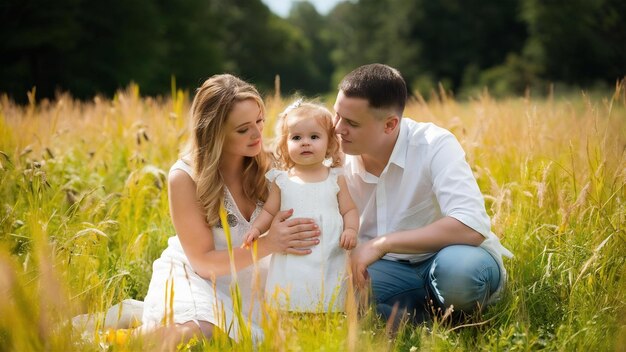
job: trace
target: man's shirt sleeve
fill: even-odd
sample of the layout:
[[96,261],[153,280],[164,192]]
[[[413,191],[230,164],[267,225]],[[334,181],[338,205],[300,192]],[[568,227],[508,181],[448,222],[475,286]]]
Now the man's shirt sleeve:
[[491,226],[490,221],[485,209],[484,200],[471,169],[465,159],[465,153],[457,139],[448,131],[437,138],[432,145],[430,170],[433,184],[433,192],[440,206],[442,215],[453,217],[486,237],[489,236]]

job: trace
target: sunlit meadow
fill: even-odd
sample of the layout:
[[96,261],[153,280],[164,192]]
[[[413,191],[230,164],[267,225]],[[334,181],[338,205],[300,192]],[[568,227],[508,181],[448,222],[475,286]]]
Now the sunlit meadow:
[[[484,195],[494,230],[516,257],[505,261],[510,279],[502,299],[490,309],[459,326],[449,324],[442,315],[429,325],[402,328],[394,337],[369,310],[344,314],[291,316],[273,311],[267,312],[264,322],[267,337],[258,350],[396,351],[509,350],[609,351],[623,350],[626,343],[626,88],[618,84],[612,93],[538,97],[530,96],[495,101],[486,93],[468,101],[457,101],[441,92],[426,101],[418,98],[407,107],[406,115],[450,129],[462,143]],[[61,94],[53,101],[35,102],[34,91],[30,93],[31,103],[22,107],[0,97],[0,343],[0,351],[60,350],[124,350],[151,349],[151,341],[128,331],[98,331],[88,336],[72,329],[69,319],[78,314],[100,312],[128,297],[141,300],[147,292],[152,262],[159,256],[174,230],[169,218],[166,175],[186,138],[186,116],[189,106],[189,94],[174,89],[168,98],[144,98],[133,84],[110,99],[99,97],[83,103]],[[213,341],[194,341],[178,346],[183,350],[248,350],[254,348],[248,338],[237,344],[220,335]],[[290,97],[268,96],[267,141],[272,136],[273,117],[291,101]]]

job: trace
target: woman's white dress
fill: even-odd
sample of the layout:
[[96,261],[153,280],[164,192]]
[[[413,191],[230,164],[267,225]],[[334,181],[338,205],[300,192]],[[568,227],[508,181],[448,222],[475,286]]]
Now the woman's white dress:
[[[182,248],[178,236],[174,236],[168,239],[168,246],[153,265],[153,273],[145,301],[142,321],[146,330],[168,322],[179,323],[205,321],[212,323],[228,334],[231,338],[238,340],[240,332],[239,320],[235,317],[231,295],[231,284],[234,278],[230,275],[218,276],[215,281],[203,279],[192,268]],[[241,314],[249,327],[254,340],[260,341],[264,336],[259,324],[260,320],[260,310],[268,264],[268,257],[262,259],[255,265],[246,268],[236,273],[237,283],[240,289],[242,301]],[[232,236],[232,245],[235,249],[242,244],[245,235],[262,208],[262,202],[258,204],[249,222],[241,214],[228,190],[225,191],[225,203]],[[216,250],[228,249],[224,229],[219,225],[211,227]],[[177,169],[193,175],[191,167],[179,159],[169,171]]]
[[337,180],[340,170],[330,169],[328,178],[321,182],[310,183],[290,178],[286,171],[271,169],[266,176],[271,181],[275,181],[281,191],[281,210],[295,209],[292,218],[301,217],[313,218],[321,229],[320,243],[312,248],[312,253],[304,256],[285,254],[273,254],[267,279],[265,296],[271,307],[292,311],[305,312],[313,312],[344,311],[345,295],[345,283],[346,251],[340,247],[340,236],[343,230],[343,219],[340,213],[337,195],[339,191]]

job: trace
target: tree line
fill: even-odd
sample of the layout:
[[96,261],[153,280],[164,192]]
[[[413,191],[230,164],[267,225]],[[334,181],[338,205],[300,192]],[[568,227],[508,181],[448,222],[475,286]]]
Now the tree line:
[[169,92],[172,76],[180,88],[193,89],[213,73],[230,72],[252,82],[267,93],[273,91],[275,75],[279,75],[283,93],[299,92],[308,95],[319,95],[333,90],[341,77],[358,65],[374,62],[387,63],[401,70],[412,90],[424,92],[439,84],[449,90],[468,93],[487,87],[495,95],[518,94],[529,88],[544,89],[550,82],[579,87],[611,85],[626,74],[626,2],[622,0],[365,0],[341,2],[328,15],[321,15],[307,1],[295,2],[287,19],[276,16],[259,0],[113,0],[107,1],[69,0],[3,0],[0,5],[0,90],[18,101],[25,100],[27,91],[35,87],[37,98],[52,97],[59,91],[67,91],[79,98],[89,98],[96,94],[109,95],[133,81],[140,85],[143,94],[155,95]]

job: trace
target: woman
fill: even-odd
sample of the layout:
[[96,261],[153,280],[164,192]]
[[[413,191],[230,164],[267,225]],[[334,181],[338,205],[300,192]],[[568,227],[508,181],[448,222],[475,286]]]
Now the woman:
[[[258,324],[258,310],[265,280],[266,258],[270,253],[288,253],[302,255],[312,252],[307,248],[318,243],[319,230],[311,219],[289,219],[293,210],[278,213],[267,235],[258,239],[256,256],[261,260],[255,261],[252,250],[240,247],[246,233],[260,211],[268,193],[265,176],[269,163],[263,150],[262,133],[264,122],[264,105],[258,92],[253,86],[231,75],[225,74],[211,77],[198,89],[191,108],[191,135],[187,151],[172,167],[169,174],[169,197],[171,217],[177,234],[169,239],[167,248],[153,266],[153,274],[144,305],[143,320],[144,330],[164,325],[169,333],[184,339],[200,334],[210,338],[215,328],[220,329],[236,341],[243,332],[237,317],[251,322],[250,330],[254,340],[262,339],[262,332]],[[218,213],[221,205],[225,207],[232,240],[232,252],[242,304],[239,317],[233,308],[230,289],[233,278],[226,237]]]

